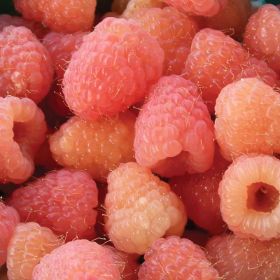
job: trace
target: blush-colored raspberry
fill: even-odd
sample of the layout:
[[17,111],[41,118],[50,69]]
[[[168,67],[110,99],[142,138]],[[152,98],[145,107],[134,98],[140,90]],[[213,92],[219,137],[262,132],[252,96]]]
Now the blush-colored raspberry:
[[117,117],[109,119],[106,118],[94,121],[85,121],[75,116],[70,119],[65,123],[61,127],[57,132],[50,137],[50,146],[53,157],[60,165],[77,169],[87,170],[93,178],[99,181],[105,181],[109,172],[117,167],[121,163],[132,161],[134,158],[133,146],[134,132],[134,126],[136,117],[134,113],[128,111],[121,114]]
[[136,163],[127,163],[121,165],[109,174],[108,179],[108,192],[105,200],[106,216],[107,218],[105,226],[110,238],[116,248],[125,252],[143,254],[154,241],[165,235],[182,235],[186,221],[186,215],[183,203],[180,200],[170,189],[170,186],[152,174],[150,170],[140,166]]
[[49,32],[43,39],[43,44],[49,52],[53,61],[56,73],[58,80],[62,80],[66,69],[71,59],[73,53],[78,50],[82,43],[83,38],[88,32],[78,32],[70,34],[66,34],[53,32]]
[[162,9],[159,8],[143,9],[133,15],[132,19],[137,20],[140,25],[155,38],[156,38],[165,54],[164,71],[165,75],[174,74],[181,74],[184,68],[185,62],[190,51],[191,43],[193,38],[198,30],[198,27],[194,19],[179,12],[174,8],[170,7],[166,7]]
[[17,226],[13,236],[10,241],[8,249],[7,260],[8,276],[9,280],[27,280],[32,279],[32,273],[34,268],[40,261],[42,257],[61,245],[63,241],[57,237],[51,230],[45,227],[42,227],[36,223],[23,223],[18,225]]
[[14,191],[8,203],[13,206],[18,212],[22,221],[31,221],[38,222],[40,225],[48,227],[58,234],[64,234],[66,239],[69,240],[76,238],[94,238],[94,227],[97,214],[95,208],[98,203],[98,191],[95,183],[87,173],[82,171],[60,170],[48,173],[47,175],[34,181],[25,186]]
[[84,37],[84,40],[79,50],[75,52],[65,73],[63,82],[64,86],[64,93],[68,106],[79,116],[85,119],[92,120],[104,115],[111,116],[125,110],[130,106],[143,100],[147,93],[149,86],[158,80],[161,75],[162,71],[164,56],[163,51],[155,39],[145,31],[134,21],[117,18],[106,18],[96,26],[95,31]]
[[169,279],[184,280],[214,280],[218,279],[218,274],[206,257],[205,254],[200,247],[196,245],[187,239],[181,239],[175,236],[172,236],[165,239],[162,238],[155,241],[145,254],[145,262],[140,267],[138,275],[139,280]]
[[27,180],[32,175],[34,168],[33,158],[41,145],[44,141],[46,136],[47,128],[43,113],[36,105],[33,101],[27,98],[20,98],[8,96],[4,98],[0,97],[0,129],[1,133],[0,142],[0,154],[1,158],[0,165],[0,182],[6,182],[21,183]]
[[107,248],[97,244],[97,243],[86,240],[75,240],[77,241],[72,241],[54,250],[48,255],[46,255],[34,269],[32,280],[52,280],[56,279],[65,280],[79,279],[80,280],[84,279],[89,280],[120,280],[121,278],[118,265],[115,264],[113,253],[108,250]]
[[280,11],[277,7],[273,5],[267,4],[258,9],[256,13],[252,15],[248,22],[244,36],[244,42],[246,46],[252,54],[259,58],[266,60],[269,66],[273,69],[280,75],[280,28],[279,30],[280,22]]
[[14,208],[7,206],[3,203],[0,200],[0,233],[1,231],[0,238],[0,267],[6,262],[7,252],[7,248],[16,226],[19,222],[19,216],[17,212]]
[[279,238],[280,234],[280,220],[279,216],[280,208],[279,196],[280,188],[279,180],[280,172],[280,160],[271,156],[266,155],[246,156],[244,155],[235,160],[225,173],[219,187],[219,193],[221,200],[221,211],[223,219],[234,233],[241,235],[254,237],[263,240],[268,240],[272,238]]
[[9,26],[4,28],[0,35],[0,96],[5,96],[9,95],[21,97],[27,97],[38,103],[46,96],[51,86],[53,75],[53,68],[49,54],[42,44],[38,40],[34,34],[27,27],[19,27]]
[[41,22],[45,25],[54,31],[59,32],[73,33],[80,31],[88,31],[92,28],[93,24],[96,5],[96,0],[78,0],[80,1],[72,0],[51,0],[53,1],[45,0],[14,0],[15,8],[22,14],[24,18],[33,20]]
[[189,14],[203,16],[207,17],[211,17],[219,13],[226,5],[228,0],[162,0],[169,5],[173,6],[178,9],[184,12]]
[[135,137],[134,146],[136,159],[139,164],[150,168],[157,173],[163,176],[168,177],[183,175],[186,171],[190,173],[204,172],[210,168],[212,164],[214,155],[214,138],[213,125],[208,111],[200,96],[196,87],[193,83],[178,76],[173,75],[161,78],[158,83],[153,86],[146,104],[142,108],[137,119],[135,127]]
[[250,279],[259,280],[267,279],[271,280],[275,280],[279,279],[280,270],[279,266],[280,258],[280,243],[279,239],[274,239],[270,241],[261,241],[249,238],[241,238],[232,234],[226,235],[216,236],[210,239],[206,247],[207,256],[219,273],[223,280],[246,280]]
[[247,79],[242,79],[227,86],[222,90],[217,100],[215,109],[216,113],[215,128],[216,137],[222,153],[224,157],[230,161],[241,155],[249,153],[269,154],[280,153],[280,117],[279,113],[280,107],[280,95],[270,87],[258,79],[254,78]]

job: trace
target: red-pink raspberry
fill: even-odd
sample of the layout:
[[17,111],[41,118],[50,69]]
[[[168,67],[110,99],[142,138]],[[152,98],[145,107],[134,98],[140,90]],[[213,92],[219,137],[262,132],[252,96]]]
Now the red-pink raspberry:
[[14,208],[7,206],[3,203],[0,200],[0,233],[1,231],[0,238],[0,267],[6,262],[7,250],[8,245],[16,226],[19,222],[19,216],[17,212]]
[[27,98],[22,98],[22,99],[15,97],[9,96],[4,98],[0,97],[0,129],[1,133],[0,142],[0,152],[1,156],[0,167],[0,182],[6,182],[21,183],[27,180],[32,174],[34,170],[34,164],[33,160],[38,150],[45,140],[46,136],[47,128],[44,116],[42,112],[33,101]]
[[77,115],[85,119],[92,120],[104,115],[111,116],[125,110],[130,106],[143,100],[147,93],[148,87],[159,79],[161,75],[163,66],[164,54],[157,41],[134,21],[116,18],[106,18],[101,23],[96,26],[95,31],[84,37],[83,42],[79,50],[75,52],[65,73],[63,82],[64,86],[64,94],[68,105]]
[[9,95],[21,97],[27,97],[38,103],[46,96],[51,86],[53,75],[53,66],[48,52],[31,31],[25,27],[21,27],[7,26],[0,34],[0,96],[5,96]]
[[161,78],[158,83],[151,88],[148,100],[142,108],[136,121],[134,146],[136,159],[139,164],[150,168],[157,173],[163,176],[168,177],[179,175],[183,175],[186,171],[190,173],[204,172],[210,168],[212,164],[214,155],[214,133],[213,124],[206,106],[199,95],[197,88],[193,83],[178,76],[173,75]]
[[94,238],[94,227],[97,214],[95,208],[98,203],[98,191],[95,183],[87,173],[83,171],[74,171],[61,169],[63,170],[50,172],[45,176],[34,181],[25,186],[14,191],[9,202],[18,212],[22,221],[31,221],[38,222],[40,225],[48,227],[58,234],[64,234],[66,239],[70,240],[74,238]]

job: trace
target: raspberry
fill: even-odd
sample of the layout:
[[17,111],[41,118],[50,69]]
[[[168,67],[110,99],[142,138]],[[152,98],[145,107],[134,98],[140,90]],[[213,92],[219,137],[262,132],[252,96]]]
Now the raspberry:
[[49,52],[51,56],[54,63],[56,73],[58,80],[62,80],[66,69],[71,59],[72,55],[74,51],[78,50],[82,43],[83,38],[88,32],[79,32],[71,34],[67,34],[51,32],[44,37],[43,42],[44,45]]
[[29,183],[26,187],[22,187],[14,191],[9,202],[19,213],[21,221],[31,221],[38,222],[40,225],[48,227],[58,234],[65,234],[67,241],[76,238],[92,238],[94,235],[93,227],[95,224],[97,214],[95,208],[98,203],[97,199],[98,193],[95,183],[87,173],[82,171],[60,170],[49,173],[44,177],[38,179],[33,182]]
[[16,97],[9,96],[4,98],[0,97],[0,129],[1,133],[0,142],[0,152],[1,156],[0,167],[0,182],[5,182],[21,183],[27,180],[32,175],[34,168],[33,159],[41,144],[44,142],[47,129],[43,113],[32,100],[25,98],[20,99]]
[[43,256],[49,253],[56,248],[62,244],[62,241],[49,229],[41,226],[36,223],[22,223],[17,226],[15,230],[14,234],[9,244],[8,251],[7,260],[8,276],[9,280],[23,280],[32,278],[32,273],[34,268],[40,261]]
[[107,220],[105,226],[110,238],[116,248],[125,252],[143,254],[152,243],[159,238],[165,235],[182,235],[186,220],[186,216],[182,202],[177,197],[170,189],[169,185],[153,175],[149,169],[142,167],[135,163],[127,163],[121,165],[109,174],[108,179],[108,192],[105,200],[106,214]]
[[207,260],[205,255],[201,248],[187,239],[181,239],[175,236],[172,236],[165,239],[162,238],[155,241],[145,254],[145,262],[140,267],[138,275],[139,280],[169,279],[184,280],[199,280],[203,279],[208,280],[215,280],[219,277],[217,271],[212,267],[210,262]]
[[280,270],[278,265],[280,261],[280,241],[276,239],[269,241],[260,241],[255,239],[243,238],[231,234],[229,235],[225,235],[213,237],[208,243],[206,247],[207,251],[207,255],[224,280],[245,280],[249,279],[260,280],[266,279],[275,280],[279,279]]
[[178,9],[184,12],[189,14],[202,16],[211,17],[219,13],[226,5],[228,0],[162,0],[169,5],[173,6]]
[[266,60],[270,67],[280,74],[280,31],[279,27],[280,23],[280,10],[276,6],[267,4],[261,7],[256,13],[252,15],[248,22],[244,36],[244,42],[249,51],[257,57]]
[[77,241],[72,241],[52,251],[51,254],[45,256],[35,268],[33,274],[33,280],[41,280],[60,279],[67,280],[76,279],[83,280],[81,279],[94,280],[92,279],[101,280],[119,280],[121,279],[119,270],[117,265],[115,264],[113,254],[107,248],[97,244],[97,243],[86,240],[75,240]]
[[117,167],[122,162],[132,161],[134,159],[133,146],[134,132],[135,114],[128,112],[121,114],[117,117],[110,119],[102,119],[95,121],[85,121],[75,116],[70,119],[54,134],[50,138],[50,146],[53,157],[60,165],[73,168],[86,170],[91,174],[94,179],[101,181],[105,181],[109,172]]
[[181,74],[184,68],[184,65],[190,50],[192,40],[198,30],[198,27],[195,21],[191,18],[179,12],[175,9],[171,7],[166,7],[162,9],[159,8],[143,9],[133,15],[133,19],[137,20],[139,24],[157,40],[165,53],[164,72],[166,75],[171,74]]
[[126,8],[126,7],[130,0],[113,0],[112,7],[112,11],[117,13],[119,14],[123,13],[123,12]]
[[216,154],[213,166],[206,172],[202,174],[184,175],[184,176],[175,178],[170,181],[171,186],[174,192],[181,197],[185,205],[189,218],[194,221],[197,225],[213,234],[218,234],[225,231],[225,225],[222,219],[220,209],[220,199],[218,193],[219,184],[222,179],[223,175],[229,164],[216,151]]
[[267,154],[280,153],[280,145],[279,141],[280,135],[280,117],[279,113],[280,105],[280,96],[272,88],[256,78],[248,78],[233,83],[225,87],[221,92],[217,100],[216,109],[215,131],[217,140],[223,155],[226,159],[230,160],[234,159],[243,154],[252,153]]
[[6,261],[6,256],[8,244],[16,226],[19,221],[19,216],[17,212],[14,208],[7,206],[3,203],[0,200],[0,233],[1,231],[0,240],[0,268]]
[[219,193],[221,200],[221,212],[224,220],[228,226],[234,233],[246,236],[251,236],[263,240],[267,240],[273,238],[279,238],[280,234],[280,224],[278,214],[280,208],[279,197],[280,187],[278,183],[280,174],[280,161],[273,157],[266,155],[257,155],[255,156],[241,156],[228,168],[224,175],[223,179],[220,184]]
[[85,37],[82,45],[79,50],[75,52],[65,73],[63,84],[66,101],[70,108],[80,117],[91,120],[104,115],[112,116],[119,112],[124,111],[130,106],[138,102],[143,100],[147,92],[148,87],[155,82],[161,76],[164,57],[163,52],[156,40],[133,21],[116,18],[106,18],[101,23],[96,26],[95,31]]
[[0,34],[0,58],[1,62],[0,67],[0,96],[11,95],[21,97],[28,97],[37,103],[41,101],[45,97],[48,92],[52,82],[53,70],[50,57],[47,51],[30,30],[24,27],[7,26]]
[[41,22],[48,27],[54,31],[59,32],[73,33],[79,31],[89,31],[92,27],[94,19],[94,14],[96,6],[96,0],[81,0],[77,1],[59,0],[14,0],[15,6],[18,12],[22,13],[23,17],[27,19],[30,19]]
[[196,86],[192,83],[178,76],[173,75],[161,78],[157,84],[151,89],[148,101],[141,110],[136,122],[135,129],[135,139],[134,143],[135,155],[137,162],[142,165],[151,168],[157,173],[163,176],[170,177],[178,175],[183,175],[187,170],[189,173],[204,172],[210,168],[213,162],[214,150],[214,140],[213,125],[206,107],[199,95]]

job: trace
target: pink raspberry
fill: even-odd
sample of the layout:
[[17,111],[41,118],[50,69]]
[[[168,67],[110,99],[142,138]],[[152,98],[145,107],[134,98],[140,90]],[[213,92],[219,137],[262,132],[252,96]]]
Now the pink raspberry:
[[32,278],[32,273],[34,268],[40,261],[42,257],[61,245],[62,241],[49,229],[41,226],[36,223],[22,223],[17,226],[14,233],[13,237],[10,241],[8,249],[7,260],[8,276],[9,280],[24,280]]
[[48,27],[54,31],[59,32],[73,33],[80,31],[89,31],[92,27],[94,19],[95,10],[96,6],[96,0],[81,0],[77,1],[59,0],[14,0],[15,6],[17,10],[22,14],[24,18],[33,20],[41,22]]
[[32,100],[25,98],[20,99],[16,97],[9,96],[4,98],[0,97],[0,129],[1,133],[0,142],[0,152],[1,156],[0,167],[0,182],[6,182],[21,183],[27,180],[32,175],[34,168],[33,158],[41,145],[45,139],[47,129],[43,113]]
[[16,226],[18,224],[19,220],[19,216],[17,212],[14,208],[7,206],[3,203],[0,200],[0,233],[1,231],[0,238],[0,267],[6,262],[7,252],[7,248]]
[[276,6],[268,4],[261,7],[256,13],[252,15],[248,22],[244,36],[244,42],[246,46],[252,54],[259,58],[266,60],[270,67],[276,71],[280,76],[280,31],[279,27],[280,23],[280,10]]
[[43,280],[58,279],[69,280],[73,279],[82,280],[86,279],[87,280],[120,280],[121,278],[118,265],[115,264],[113,253],[108,250],[107,248],[97,244],[97,243],[86,240],[75,240],[77,241],[72,241],[52,251],[51,254],[45,256],[35,268],[33,274],[32,280]]
[[219,13],[226,5],[228,0],[162,0],[169,5],[173,6],[178,9],[184,12],[189,14],[202,16],[211,17]]
[[139,164],[150,168],[157,173],[163,176],[170,177],[178,175],[183,175],[186,171],[190,173],[204,172],[210,168],[212,164],[214,155],[214,138],[213,125],[207,108],[200,97],[196,86],[192,83],[178,76],[173,75],[161,78],[158,83],[151,88],[149,98],[141,110],[137,119],[135,127],[135,137],[134,146],[136,159]]
[[31,221],[38,222],[40,225],[48,227],[58,234],[64,234],[67,240],[75,238],[94,238],[94,232],[93,227],[95,224],[97,214],[95,208],[98,203],[97,199],[98,193],[95,183],[87,173],[82,171],[61,170],[48,173],[45,177],[40,178],[30,183],[26,187],[22,187],[14,191],[9,202],[18,212],[22,221]]
[[280,237],[280,219],[278,215],[280,208],[279,196],[280,188],[279,182],[280,170],[280,160],[276,158],[266,155],[258,155],[254,156],[242,156],[235,160],[225,173],[219,187],[219,193],[221,200],[221,212],[224,220],[227,224],[230,230],[237,234],[254,237],[263,240],[267,240]]
[[159,79],[161,75],[164,56],[163,52],[156,40],[133,21],[116,18],[106,18],[101,23],[96,26],[95,31],[84,37],[84,40],[79,50],[75,52],[65,73],[63,84],[64,84],[64,94],[68,105],[77,115],[85,119],[92,120],[104,115],[111,116],[125,110],[130,106],[143,100],[147,93],[148,87]]
[[184,65],[190,50],[192,40],[198,30],[198,27],[194,19],[179,12],[174,8],[170,7],[161,8],[141,9],[130,18],[137,20],[138,23],[157,40],[164,51],[165,54],[164,71],[165,75],[172,74],[181,74],[184,68]]
[[255,239],[245,238],[241,238],[237,236],[229,234],[227,235],[216,236],[211,239],[206,246],[207,256],[210,259],[214,266],[218,271],[223,280],[247,280],[251,279],[258,280],[265,280],[263,279],[275,280],[279,279],[280,271],[279,265],[280,259],[280,239],[274,239],[270,241],[260,241]]
[[30,30],[24,27],[7,26],[0,34],[0,58],[1,62],[0,67],[0,96],[4,96],[11,95],[21,97],[28,97],[38,104],[47,94],[51,86],[53,75],[53,68],[49,54],[44,47]]
[[223,156],[230,161],[244,154],[250,153],[267,154],[280,153],[280,117],[279,113],[280,107],[280,95],[270,87],[258,79],[254,78],[247,79],[242,79],[227,86],[222,90],[217,100],[215,109],[217,117],[215,121],[215,131],[217,140],[222,152]]
[[56,73],[58,80],[62,80],[66,69],[71,59],[73,52],[79,49],[82,43],[83,38],[88,32],[79,32],[71,34],[67,34],[51,32],[45,36],[43,40],[43,44],[49,52],[54,63]]
[[154,241],[165,235],[181,235],[187,219],[183,204],[171,190],[169,185],[153,175],[149,169],[142,167],[135,163],[126,163],[121,165],[108,175],[108,192],[105,200],[106,216],[107,218],[105,227],[115,247],[120,250],[129,253],[143,254]]
[[139,280],[169,279],[184,280],[214,280],[218,279],[218,272],[212,267],[211,263],[207,260],[205,255],[201,248],[187,239],[181,239],[175,236],[172,236],[165,239],[162,238],[155,241],[145,254],[145,262],[140,267],[138,275]]

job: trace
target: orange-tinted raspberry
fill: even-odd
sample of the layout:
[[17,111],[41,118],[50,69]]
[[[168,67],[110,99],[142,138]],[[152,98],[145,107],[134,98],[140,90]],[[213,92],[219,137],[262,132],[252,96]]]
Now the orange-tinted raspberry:
[[105,200],[106,214],[107,219],[105,226],[110,238],[116,248],[125,252],[143,254],[155,240],[165,235],[182,235],[186,220],[186,215],[183,204],[171,190],[168,184],[162,181],[151,173],[147,168],[142,167],[135,163],[126,163],[111,172],[108,178],[108,192]]
[[0,97],[0,129],[1,133],[0,142],[0,154],[1,158],[0,165],[0,182],[6,182],[21,183],[27,180],[32,175],[34,168],[33,158],[41,145],[45,140],[47,128],[43,114],[33,101],[27,98],[20,99],[16,97],[9,96],[4,98]]
[[132,161],[134,158],[133,147],[135,114],[129,111],[111,119],[106,118],[94,121],[85,121],[77,117],[73,117],[64,124],[61,127],[57,132],[50,137],[50,146],[53,157],[60,165],[73,168],[87,170],[92,176],[96,180],[106,181],[107,176],[110,171],[114,169],[122,162]]

